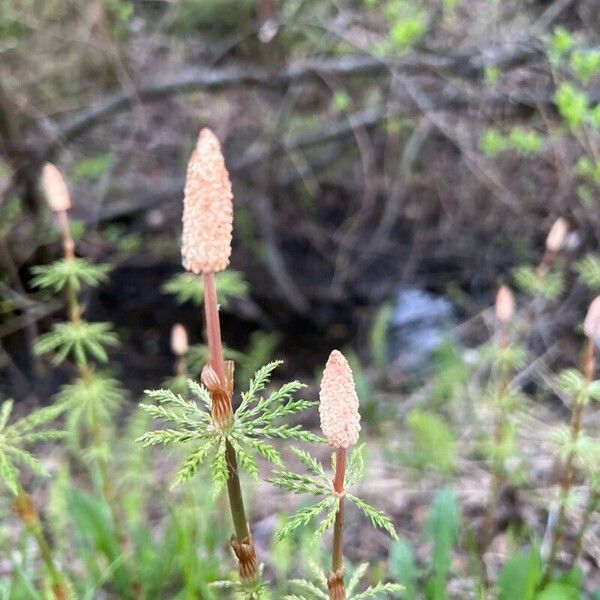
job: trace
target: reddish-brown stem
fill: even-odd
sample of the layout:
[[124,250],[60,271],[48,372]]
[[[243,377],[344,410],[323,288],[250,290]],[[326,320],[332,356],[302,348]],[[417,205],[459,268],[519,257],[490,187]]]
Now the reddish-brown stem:
[[333,483],[334,490],[339,494],[342,494],[344,490],[344,485],[346,465],[346,452],[347,452],[345,448],[336,448],[336,468]]
[[[226,457],[228,468],[228,477],[227,484],[230,506],[236,539],[232,540],[232,547],[238,559],[240,574],[243,580],[250,581],[258,577],[256,557],[252,539],[247,522],[239,477],[236,453],[232,445],[227,440],[226,445]],[[216,289],[213,273],[203,273],[203,280],[207,339],[211,360],[211,366],[217,375],[223,389],[229,389],[225,372]]]
[[211,360],[211,365],[216,373],[223,388],[227,390],[227,383],[225,373],[219,317],[215,282],[213,273],[204,273],[203,275],[206,327],[207,337]]
[[63,239],[63,246],[65,258],[69,260],[74,258],[74,242],[71,234],[69,218],[68,217],[67,211],[59,211],[57,215],[58,222],[60,227]]
[[344,486],[346,466],[346,448],[336,448],[336,467],[333,482],[333,487],[334,491],[339,497],[339,502],[338,509],[335,516],[334,527],[332,557],[332,569],[327,578],[327,583],[330,600],[345,600],[346,596],[344,581],[343,556],[343,535],[344,513]]
[[336,448],[336,468],[333,483],[334,490],[339,496],[339,505],[334,524],[334,533],[332,559],[332,572],[337,573],[343,566],[343,532],[344,510],[344,485],[346,465],[346,448]]
[[[58,222],[62,233],[64,254],[66,261],[73,261],[75,257],[74,242],[71,233],[69,220],[67,211],[59,211],[57,215]],[[81,311],[77,297],[76,291],[73,287],[69,285],[66,290],[68,307],[70,319],[73,323],[78,323],[81,318]]]
[[[564,474],[560,484],[559,510],[556,525],[552,537],[550,552],[540,587],[542,588],[550,581],[566,521],[566,509],[575,474],[574,470],[575,466],[576,450],[571,450],[566,457],[564,467]],[[592,338],[588,338],[584,353],[582,367],[586,387],[593,379],[595,368],[595,342]],[[570,428],[570,434],[573,449],[581,433],[583,412],[585,404],[582,398],[577,398],[573,407]]]

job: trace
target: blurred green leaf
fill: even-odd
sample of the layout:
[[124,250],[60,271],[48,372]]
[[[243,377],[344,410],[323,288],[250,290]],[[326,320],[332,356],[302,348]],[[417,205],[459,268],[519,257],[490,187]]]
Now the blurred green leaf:
[[406,50],[420,39],[425,32],[426,22],[426,18],[424,14],[419,14],[414,16],[401,19],[394,24],[390,31],[390,38],[394,50],[402,52]]
[[420,466],[425,466],[445,472],[451,472],[455,469],[456,457],[455,440],[454,435],[442,419],[432,412],[413,408],[407,416],[406,422],[412,433],[413,439],[413,447],[410,459]]
[[454,491],[448,487],[440,491],[435,497],[426,521],[423,534],[425,539],[433,541],[433,547],[429,561],[429,568],[433,574],[426,581],[426,596],[428,600],[443,600],[447,599],[446,583],[451,565],[451,554],[458,537],[459,511]]
[[576,51],[571,55],[570,63],[578,78],[586,85],[596,74],[600,72],[600,51],[595,49],[594,50]]
[[575,42],[571,33],[562,27],[558,27],[554,30],[550,45],[551,52],[559,56],[563,55],[571,49]]
[[414,554],[410,545],[403,537],[392,544],[389,555],[388,563],[390,572],[394,579],[404,586],[405,590],[401,595],[402,600],[416,600],[418,594],[417,589],[418,577],[419,573],[415,561]]
[[108,153],[100,154],[79,160],[76,164],[73,171],[73,178],[74,182],[93,181],[99,179],[112,165],[114,161],[114,155],[110,152]]
[[559,112],[571,128],[575,128],[582,125],[586,115],[588,106],[588,99],[586,93],[574,87],[571,83],[563,82],[559,87],[555,95],[555,100],[557,104]]
[[537,588],[542,575],[542,566],[538,548],[534,546],[529,551],[518,554],[509,560],[503,567],[500,572],[497,583],[499,590],[499,595],[498,600],[534,600]]

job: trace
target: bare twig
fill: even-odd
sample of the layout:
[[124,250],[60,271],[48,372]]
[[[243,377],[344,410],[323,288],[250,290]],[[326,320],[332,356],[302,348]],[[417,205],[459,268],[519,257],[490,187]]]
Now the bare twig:
[[[399,60],[386,60],[372,56],[346,56],[330,59],[307,59],[290,64],[277,71],[270,71],[257,65],[240,65],[211,69],[203,68],[187,69],[173,77],[138,87],[137,99],[145,102],[157,100],[176,94],[195,90],[216,91],[235,86],[251,86],[275,89],[285,88],[290,85],[322,80],[328,77],[352,77],[388,75],[390,70],[407,75],[421,75],[429,73],[468,78],[477,78],[482,76],[486,68],[493,66],[503,70],[537,62],[544,58],[540,44],[531,41],[499,49],[495,55],[476,48],[469,52],[443,54],[439,53],[421,54]],[[130,94],[120,91],[104,97],[91,106],[71,115],[58,125],[58,133],[63,140],[73,138],[101,122],[110,116],[129,107],[131,100]]]

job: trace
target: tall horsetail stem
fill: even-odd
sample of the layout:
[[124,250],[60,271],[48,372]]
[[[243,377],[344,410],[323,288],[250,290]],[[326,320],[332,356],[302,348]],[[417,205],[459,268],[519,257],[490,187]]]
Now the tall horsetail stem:
[[319,408],[321,428],[330,445],[335,448],[336,465],[333,483],[333,489],[339,499],[338,509],[335,516],[332,555],[332,568],[327,577],[327,583],[330,600],[346,600],[346,591],[344,581],[343,550],[344,503],[347,448],[357,443],[360,429],[360,415],[358,409],[359,404],[352,372],[346,359],[340,351],[334,350],[330,355],[324,371],[320,389],[320,403]]
[[[564,474],[560,483],[559,509],[556,526],[553,533],[549,555],[545,570],[542,578],[541,587],[548,583],[551,579],[566,523],[566,511],[575,476],[575,466],[577,455],[576,448],[582,429],[584,408],[587,402],[586,391],[576,397],[572,412],[570,426],[570,436],[571,448],[566,457],[564,465]],[[600,336],[600,296],[594,299],[589,308],[583,325],[583,329],[587,339],[583,353],[581,369],[584,377],[584,390],[588,388],[593,379],[596,367],[596,344]]]
[[[42,185],[50,208],[55,213],[62,237],[64,258],[67,262],[75,261],[75,245],[71,230],[71,226],[68,213],[72,206],[67,185],[60,171],[50,163],[46,163],[42,170]],[[117,539],[120,546],[125,552],[126,546],[125,525],[116,504],[115,493],[107,462],[101,452],[96,452],[96,460],[100,481],[100,487],[102,495],[110,511]],[[97,449],[101,449],[105,442],[104,436],[94,403],[92,402],[89,419],[89,433],[92,445]],[[66,298],[70,323],[76,324],[81,321],[81,308],[75,287],[69,282],[66,287]],[[93,372],[85,358],[83,363],[78,366],[80,377],[87,385],[92,380]],[[135,574],[132,585],[131,596],[137,598],[140,594],[140,585]]]
[[[182,261],[185,269],[196,274],[201,274],[203,279],[206,332],[210,355],[210,364],[204,367],[201,379],[211,394],[213,423],[225,431],[233,419],[232,393],[233,389],[233,365],[224,361],[215,281],[214,274],[228,267],[231,250],[233,212],[231,184],[219,141],[212,131],[206,128],[201,130],[197,144],[188,163],[184,196],[182,247]],[[231,540],[231,547],[238,560],[238,570],[242,582],[250,584],[259,580],[259,572],[255,549],[247,521],[239,477],[236,452],[230,442],[226,441],[225,450],[228,474],[227,481],[228,496],[235,534]]]

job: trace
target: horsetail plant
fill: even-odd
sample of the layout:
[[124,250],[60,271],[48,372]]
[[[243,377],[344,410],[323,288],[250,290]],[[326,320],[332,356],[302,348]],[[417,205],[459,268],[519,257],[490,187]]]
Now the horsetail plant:
[[188,366],[186,361],[187,355],[190,349],[189,344],[187,331],[181,323],[176,323],[171,327],[170,338],[170,349],[175,358],[173,366],[173,375],[163,382],[164,387],[171,389],[176,392],[181,393],[187,391]]
[[[59,170],[53,165],[48,163],[42,169],[42,184],[49,206],[55,214],[61,231],[64,257],[48,265],[33,267],[32,285],[37,288],[49,290],[53,293],[65,293],[69,321],[55,324],[50,332],[40,336],[33,349],[37,354],[53,354],[52,362],[57,365],[72,357],[77,367],[78,375],[75,381],[63,386],[56,398],[58,404],[65,406],[68,432],[74,445],[79,449],[82,432],[87,436],[87,449],[96,470],[92,477],[97,477],[99,489],[110,511],[116,536],[125,551],[125,528],[116,502],[115,491],[109,469],[109,446],[106,435],[112,417],[122,398],[123,392],[117,380],[106,374],[95,370],[94,363],[105,363],[109,360],[106,348],[118,345],[118,341],[110,323],[89,323],[83,317],[83,311],[78,296],[83,285],[94,287],[105,281],[110,269],[109,265],[96,265],[76,256],[68,212],[72,205],[67,186]],[[137,596],[136,583],[132,582],[133,596]]]
[[280,540],[318,516],[321,520],[314,537],[319,538],[333,525],[333,539],[331,569],[326,577],[319,577],[317,583],[304,580],[294,580],[289,583],[300,593],[287,596],[288,600],[336,600],[376,598],[384,594],[403,591],[403,586],[391,583],[379,584],[355,595],[353,591],[366,571],[368,564],[360,565],[354,573],[347,588],[344,581],[343,540],[345,505],[346,499],[357,507],[370,519],[372,525],[383,529],[395,540],[397,535],[390,519],[347,490],[362,478],[364,471],[362,445],[357,447],[348,455],[348,449],[357,444],[360,428],[359,403],[351,368],[341,352],[333,350],[328,358],[321,383],[319,411],[322,431],[327,441],[334,449],[332,457],[333,479],[328,476],[324,466],[309,454],[299,449],[293,449],[294,454],[307,469],[311,475],[302,475],[288,471],[280,471],[270,480],[274,485],[297,494],[309,494],[323,499],[300,510],[290,517],[277,534],[276,540]]
[[500,489],[504,475],[504,463],[507,456],[511,434],[510,427],[510,415],[517,399],[509,388],[511,372],[522,363],[524,357],[520,349],[511,345],[510,332],[510,326],[515,310],[515,302],[513,292],[506,286],[501,286],[497,294],[495,306],[495,312],[499,327],[499,337],[494,358],[499,370],[496,390],[493,393],[496,406],[496,420],[494,428],[494,440],[493,459],[494,475],[493,498],[495,498]]
[[[600,400],[600,380],[593,380],[596,368],[596,345],[600,338],[600,295],[590,304],[583,326],[583,331],[586,338],[582,359],[581,370],[568,369],[559,374],[556,382],[559,389],[568,397],[572,399],[570,426],[558,429],[555,436],[557,442],[558,454],[562,461],[562,476],[559,487],[558,506],[558,513],[551,540],[542,582],[542,587],[552,579],[560,545],[564,535],[567,517],[567,509],[571,502],[572,490],[578,468],[589,458],[586,451],[594,444],[594,440],[585,435],[583,428],[583,417],[585,409],[591,400]],[[585,531],[581,531],[577,534],[582,537]]]
[[515,272],[515,282],[520,288],[532,297],[532,301],[525,314],[524,325],[530,325],[536,308],[535,304],[539,304],[541,300],[550,301],[557,299],[562,293],[565,285],[563,273],[552,268],[560,252],[565,246],[569,232],[569,223],[560,216],[552,225],[546,237],[544,254],[539,264],[535,267],[523,265],[517,268]]
[[512,340],[512,326],[515,314],[515,300],[512,290],[504,284],[498,289],[494,307],[494,312],[497,325],[496,339],[482,347],[482,355],[486,363],[491,365],[492,375],[485,392],[485,397],[493,412],[493,434],[485,439],[484,447],[491,464],[491,482],[485,518],[484,532],[490,536],[494,536],[494,513],[500,493],[509,479],[508,460],[514,452],[514,423],[512,418],[515,412],[523,408],[525,404],[522,394],[511,386],[511,375],[525,363],[526,351]]
[[188,384],[192,400],[165,389],[145,392],[157,404],[142,404],[141,408],[156,418],[172,423],[174,428],[148,432],[139,439],[144,445],[193,444],[194,448],[177,473],[174,485],[191,479],[205,461],[210,461],[215,494],[226,484],[234,531],[229,544],[238,562],[239,583],[224,582],[220,587],[230,587],[249,600],[259,599],[265,589],[252,535],[247,520],[239,477],[239,467],[256,479],[258,475],[257,454],[280,468],[283,464],[279,451],[263,440],[275,438],[317,443],[321,438],[296,426],[280,421],[315,404],[294,397],[304,386],[295,380],[266,395],[262,393],[279,361],[272,362],[259,369],[250,383],[248,391],[241,394],[241,402],[235,411],[233,406],[234,364],[231,360],[224,361],[215,280],[215,274],[224,270],[228,266],[231,249],[233,211],[231,185],[218,139],[209,129],[202,129],[188,166],[184,200],[182,247],[183,266],[191,273],[202,277],[207,338],[211,361],[203,367],[199,383],[189,379]]
[[0,407],[0,479],[14,497],[13,506],[14,511],[24,524],[25,528],[35,541],[47,571],[53,597],[57,600],[67,600],[71,597],[70,588],[66,578],[56,563],[51,545],[48,540],[37,510],[30,495],[24,489],[21,478],[21,466],[25,466],[36,475],[48,476],[47,470],[44,465],[24,447],[33,443],[64,438],[64,432],[40,429],[61,414],[65,406],[56,405],[37,410],[9,425],[13,404],[13,400],[5,400]]
[[108,376],[96,373],[93,366],[93,362],[106,363],[108,359],[106,347],[117,345],[118,340],[109,323],[90,323],[84,320],[78,294],[83,285],[94,287],[105,281],[110,269],[109,265],[95,265],[84,259],[75,256],[75,247],[71,232],[68,210],[71,206],[66,185],[59,171],[51,163],[44,166],[42,181],[48,202],[55,213],[61,230],[64,254],[63,258],[48,265],[32,267],[33,276],[32,283],[34,287],[65,294],[69,318],[67,322],[55,324],[52,330],[39,338],[34,349],[37,354],[53,354],[52,362],[57,365],[72,356],[78,368],[78,377],[76,381],[64,387],[59,395],[59,400],[67,403],[69,429],[77,436],[82,428],[87,429],[99,464],[104,487],[108,479],[102,430],[121,395],[121,391],[116,381]]

